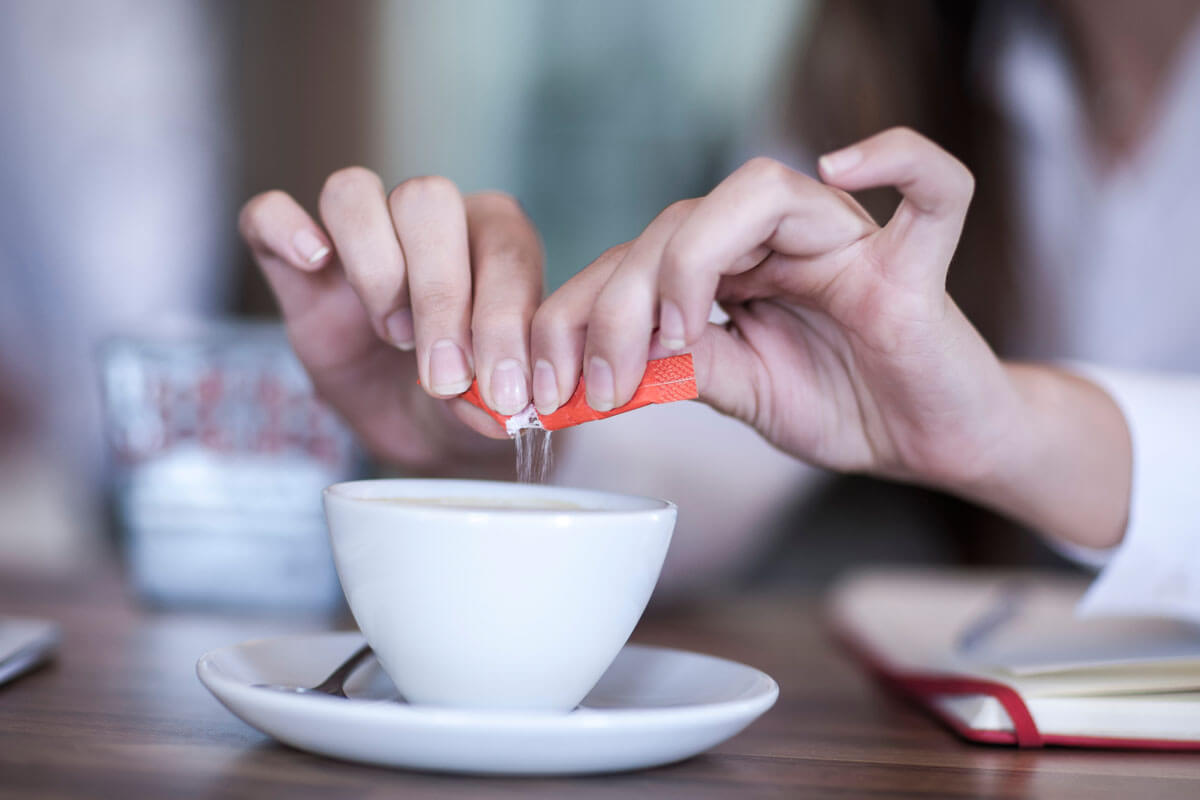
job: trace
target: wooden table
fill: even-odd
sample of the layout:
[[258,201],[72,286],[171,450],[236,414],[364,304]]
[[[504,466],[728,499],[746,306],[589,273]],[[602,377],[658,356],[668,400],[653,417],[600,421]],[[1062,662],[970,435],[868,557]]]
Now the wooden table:
[[800,596],[749,596],[647,617],[634,639],[712,653],[753,664],[774,676],[783,688],[779,704],[745,732],[703,756],[675,765],[631,774],[569,779],[475,779],[387,770],[334,761],[281,746],[234,718],[198,684],[193,665],[203,651],[247,638],[329,627],[320,620],[154,612],[139,609],[113,571],[102,569],[84,580],[45,581],[0,573],[0,613],[58,619],[64,626],[64,642],[58,662],[0,689],[0,797],[337,797],[352,796],[621,798],[654,797],[897,797],[1200,798],[1200,756],[1193,754],[1017,750],[966,744],[917,711],[879,689],[823,634],[817,602]]

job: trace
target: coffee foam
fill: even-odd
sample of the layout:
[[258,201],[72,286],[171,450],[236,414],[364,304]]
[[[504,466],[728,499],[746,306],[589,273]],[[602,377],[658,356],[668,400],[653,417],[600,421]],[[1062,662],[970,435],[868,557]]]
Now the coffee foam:
[[394,505],[485,510],[541,510],[578,511],[595,510],[573,502],[543,498],[511,498],[456,496],[437,496],[435,497],[382,497],[362,498],[371,502]]

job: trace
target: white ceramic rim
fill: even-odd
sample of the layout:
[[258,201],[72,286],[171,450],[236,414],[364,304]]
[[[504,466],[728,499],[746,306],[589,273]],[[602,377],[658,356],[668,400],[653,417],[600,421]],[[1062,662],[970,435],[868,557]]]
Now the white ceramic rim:
[[[478,490],[475,494],[461,493],[476,498],[533,497],[589,504],[582,508],[534,508],[515,506],[480,507],[444,505],[394,505],[396,513],[448,516],[461,516],[465,514],[533,515],[538,516],[572,514],[601,515],[608,517],[637,516],[678,510],[673,502],[653,497],[589,489],[498,481],[454,479],[395,478],[391,479],[371,479],[340,482],[323,489],[323,498],[352,503],[390,497],[431,497],[451,486]],[[412,492],[396,494],[385,491],[384,485],[411,488]],[[627,507],[605,507],[606,503],[616,502]],[[373,504],[374,508],[387,508]],[[369,493],[361,491],[370,487]],[[429,487],[422,493],[422,487]]]

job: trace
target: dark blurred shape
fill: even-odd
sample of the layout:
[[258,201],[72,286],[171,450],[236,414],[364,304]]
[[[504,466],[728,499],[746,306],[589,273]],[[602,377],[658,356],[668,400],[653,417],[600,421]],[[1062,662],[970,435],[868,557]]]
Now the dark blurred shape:
[[[27,399],[17,392],[16,388],[0,379],[0,449],[7,447],[21,435],[28,422],[29,413],[27,406]],[[0,377],[9,374],[1,360],[0,362]]]
[[[911,127],[949,150],[976,175],[976,192],[947,281],[950,294],[993,347],[1004,356],[1015,332],[1022,327],[1018,262],[1024,256],[1015,227],[1010,129],[980,73],[980,45],[987,4],[973,0],[911,0],[902,4],[885,0],[841,0],[821,3],[794,58],[786,115],[788,128],[813,157],[898,125]],[[791,554],[778,557],[771,566],[771,572],[826,580],[859,560],[930,560],[957,563],[1062,563],[1034,534],[988,511],[935,492],[862,478],[839,478],[832,487],[796,513],[795,523],[812,537],[805,542],[790,540]],[[857,196],[880,224],[889,219],[900,199],[896,190],[879,188]],[[804,559],[800,553],[816,544],[816,559]],[[847,551],[837,543],[854,542]]]
[[[972,57],[978,55],[978,29],[986,5],[975,0],[910,0],[901,4],[884,0],[840,0],[821,3],[792,65],[795,82],[787,100],[787,124],[813,156],[839,148],[894,126],[908,126],[922,133],[962,160],[977,177],[976,191],[958,252],[947,279],[950,294],[989,342],[1003,354],[1010,331],[1020,324],[1015,263],[1019,250],[1015,245],[1011,204],[1013,175],[1006,141],[1007,128],[990,95],[981,84]],[[900,198],[893,189],[863,192],[860,199],[878,221],[888,220]]]
[[168,317],[201,317],[217,313],[227,302],[233,245],[231,184],[234,143],[228,100],[227,4],[122,0],[8,0],[0,6],[0,213],[0,393],[6,397],[4,426],[16,431],[0,442],[0,556],[27,566],[87,564],[101,542],[97,498],[103,464],[93,353],[96,343],[112,333]]
[[[338,168],[354,164],[371,165],[378,74],[376,43],[381,39],[375,30],[380,4],[372,0],[341,2],[334,0],[225,0],[235,37],[232,74],[236,79],[237,135],[241,154],[239,198],[243,200],[266,189],[281,189],[293,195],[309,212],[316,214],[316,199],[325,177]],[[243,254],[235,310],[256,315],[273,311],[275,306],[263,279]]]

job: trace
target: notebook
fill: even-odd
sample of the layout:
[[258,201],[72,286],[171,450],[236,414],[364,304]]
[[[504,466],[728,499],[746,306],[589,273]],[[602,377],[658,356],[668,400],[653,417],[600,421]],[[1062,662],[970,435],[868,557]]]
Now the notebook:
[[994,573],[907,569],[878,569],[857,572],[839,581],[829,596],[828,612],[833,631],[842,643],[886,684],[915,699],[962,736],[972,741],[1033,747],[1051,745],[1200,750],[1200,627],[1185,622],[1143,617],[1077,619],[1073,611],[1088,582],[1047,573]]

